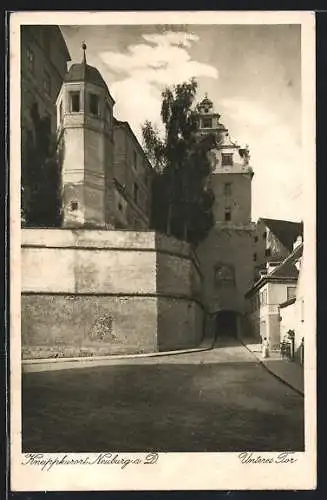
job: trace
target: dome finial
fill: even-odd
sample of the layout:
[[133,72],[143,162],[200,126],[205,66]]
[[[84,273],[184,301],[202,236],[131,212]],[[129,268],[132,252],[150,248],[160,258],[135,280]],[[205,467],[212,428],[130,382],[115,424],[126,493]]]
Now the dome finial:
[[82,61],[85,65],[86,63],[86,52],[87,46],[84,40],[82,43],[83,54],[83,58]]

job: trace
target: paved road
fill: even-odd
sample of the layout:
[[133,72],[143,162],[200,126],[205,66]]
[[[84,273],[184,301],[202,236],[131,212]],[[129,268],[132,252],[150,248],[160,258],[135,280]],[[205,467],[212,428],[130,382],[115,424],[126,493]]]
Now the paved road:
[[25,373],[23,377],[23,451],[56,452],[64,451],[79,452],[115,451],[136,452],[144,451],[219,452],[247,450],[251,451],[277,451],[281,450],[302,451],[304,446],[303,429],[304,417],[303,398],[268,373],[243,346],[233,340],[220,339],[212,351],[172,356],[151,358],[110,361],[103,366],[81,366],[77,369],[69,369],[36,373]]

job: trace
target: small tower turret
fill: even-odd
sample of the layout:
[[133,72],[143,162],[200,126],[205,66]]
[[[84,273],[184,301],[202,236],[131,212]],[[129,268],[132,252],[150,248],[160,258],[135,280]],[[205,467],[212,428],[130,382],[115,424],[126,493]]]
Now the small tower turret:
[[82,46],[83,54],[81,63],[73,64],[66,75],[57,100],[57,121],[58,141],[62,172],[62,192],[63,200],[62,204],[63,226],[67,227],[86,226],[104,227],[109,223],[107,206],[108,190],[112,184],[113,166],[113,111],[114,101],[103,78],[97,69],[87,64],[86,57],[86,45],[83,41]]

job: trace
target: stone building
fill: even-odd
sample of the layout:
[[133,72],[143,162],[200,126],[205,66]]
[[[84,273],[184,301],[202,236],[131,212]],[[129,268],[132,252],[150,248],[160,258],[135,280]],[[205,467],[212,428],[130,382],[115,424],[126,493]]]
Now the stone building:
[[245,312],[245,302],[244,295],[251,285],[253,281],[255,262],[255,225],[251,220],[251,184],[253,176],[253,171],[249,163],[249,151],[247,147],[242,148],[231,140],[228,129],[220,122],[220,115],[214,111],[213,104],[206,96],[198,106],[200,114],[200,127],[198,132],[202,135],[212,133],[218,137],[218,146],[209,153],[212,166],[212,170],[210,182],[215,195],[215,200],[213,208],[214,220],[214,225],[207,237],[198,247],[197,253],[204,278],[204,302],[212,319],[212,327],[216,332],[229,331],[235,334],[241,329],[243,316]]
[[128,123],[116,120],[113,115],[114,101],[106,84],[98,70],[86,63],[85,44],[82,62],[72,65],[65,77],[57,99],[57,136],[61,161],[63,202],[63,227],[84,226],[117,229],[148,229],[150,224],[152,168]]
[[59,27],[55,25],[30,26],[24,24],[21,28],[21,76],[20,80],[21,90],[21,161],[22,183],[22,222],[24,222],[24,213],[29,204],[31,197],[31,187],[26,178],[28,176],[30,152],[37,144],[37,133],[36,118],[42,119],[42,130],[55,140],[57,124],[57,117],[56,100],[67,70],[67,63],[70,59],[70,55]]
[[70,55],[63,36],[58,26],[54,25],[50,25],[34,26],[25,25],[21,27],[21,127],[23,135],[33,126],[31,119],[31,112],[33,105],[37,106],[40,116],[48,118],[49,128],[55,134],[57,125],[57,119],[56,100],[63,81],[67,71],[67,62],[70,61]]
[[[268,338],[272,349],[279,349],[282,338],[287,333],[286,330],[290,328],[290,323],[295,328],[295,322],[292,323],[293,305],[297,296],[297,287],[299,272],[299,266],[302,258],[303,248],[301,235],[293,244],[294,248],[284,260],[276,265],[271,266],[269,262],[267,263],[266,270],[246,294],[247,304],[247,312],[252,333],[259,341],[264,337]],[[298,314],[299,318],[302,314],[300,304]],[[282,325],[281,316],[285,318]],[[298,304],[300,301],[300,297],[298,297]],[[297,323],[301,323],[300,319]]]

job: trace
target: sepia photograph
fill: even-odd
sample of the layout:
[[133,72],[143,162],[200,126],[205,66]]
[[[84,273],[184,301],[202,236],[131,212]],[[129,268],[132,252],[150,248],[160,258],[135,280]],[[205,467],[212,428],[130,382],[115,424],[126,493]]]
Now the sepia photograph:
[[182,14],[152,19],[150,13],[117,14],[96,13],[38,13],[13,15],[15,52],[12,61],[18,78],[11,84],[15,102],[15,150],[20,141],[19,154],[11,165],[12,226],[15,230],[16,260],[12,268],[15,299],[12,364],[18,394],[13,398],[12,418],[20,427],[13,435],[23,473],[51,477],[52,472],[84,463],[80,475],[90,467],[127,463],[126,471],[141,463],[164,468],[161,456],[186,458],[191,453],[209,458],[236,454],[233,476],[251,473],[253,483],[263,463],[267,484],[276,484],[276,468],[294,485],[300,469],[296,467],[311,449],[313,471],[315,446],[314,417],[306,415],[309,402],[314,413],[315,301],[314,251],[315,247],[314,177],[314,122],[305,112],[314,106],[314,74],[304,72],[303,39],[309,30],[308,57],[314,62],[314,17],[309,11],[273,19],[273,13],[252,13],[220,14],[201,16]]

